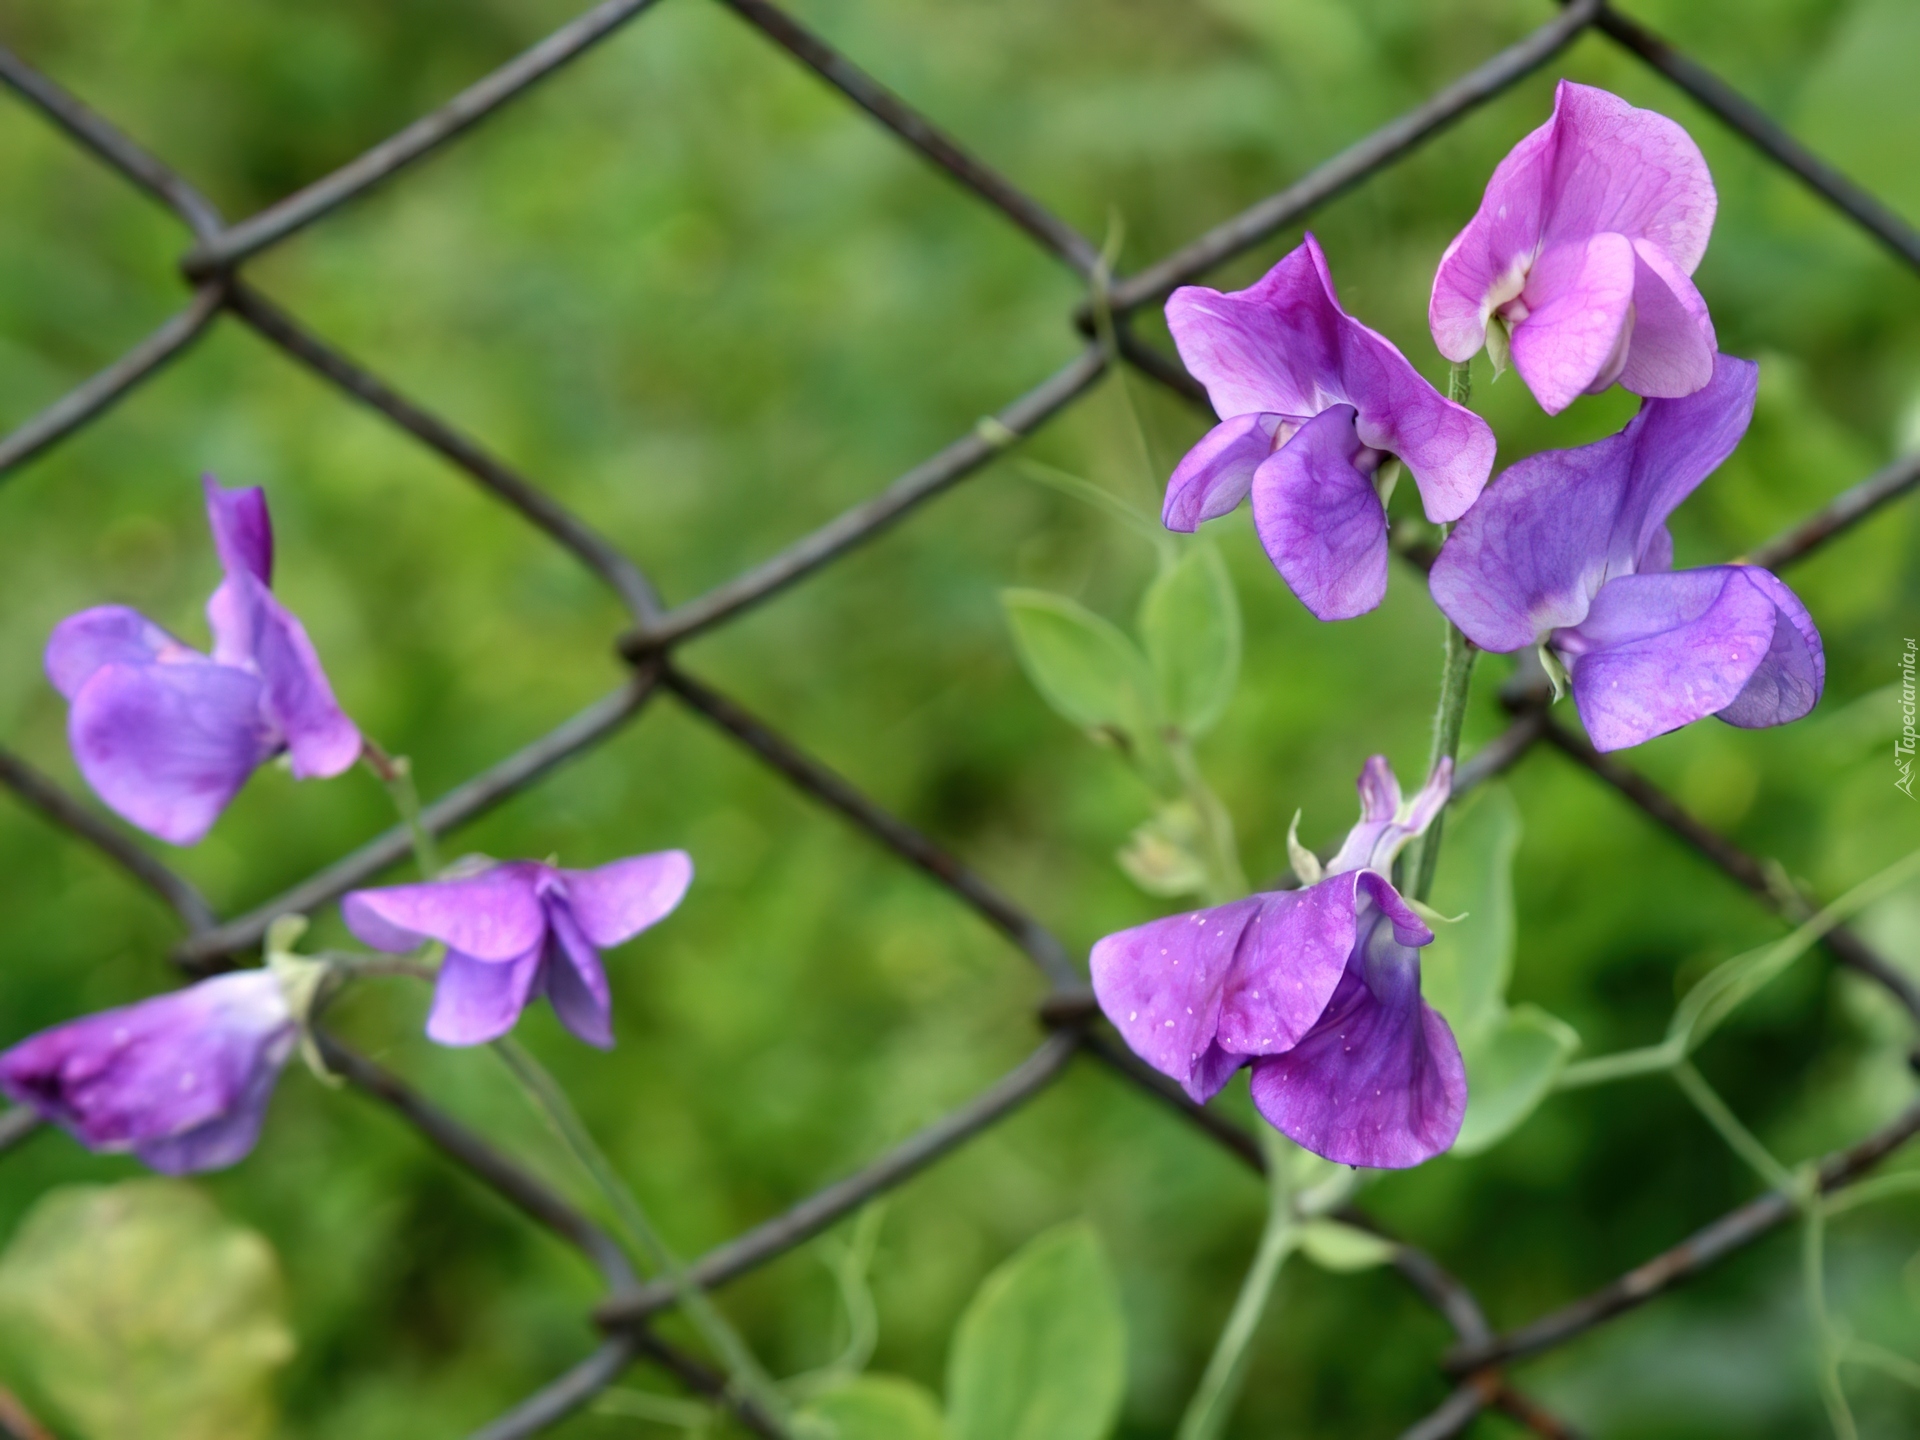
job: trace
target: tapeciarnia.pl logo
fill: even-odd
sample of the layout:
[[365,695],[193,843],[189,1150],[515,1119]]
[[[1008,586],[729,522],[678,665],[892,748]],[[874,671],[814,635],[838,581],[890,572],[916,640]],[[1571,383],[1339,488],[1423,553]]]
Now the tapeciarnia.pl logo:
[[1902,716],[1902,730],[1895,743],[1896,787],[1910,798],[1915,798],[1913,769],[1916,744],[1916,640],[1910,637],[1905,640],[1905,648],[1901,658],[1901,679],[1900,705]]

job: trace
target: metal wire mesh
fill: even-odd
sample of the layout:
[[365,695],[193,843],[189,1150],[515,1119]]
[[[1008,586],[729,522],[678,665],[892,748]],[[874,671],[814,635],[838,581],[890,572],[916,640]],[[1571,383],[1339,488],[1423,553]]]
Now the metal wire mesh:
[[[404,171],[650,9],[655,0],[607,0],[339,170],[249,218],[231,223],[187,181],[40,71],[0,46],[0,80],[83,149],[174,213],[194,238],[179,267],[191,290],[186,306],[117,361],[0,441],[0,477],[102,415],[226,316],[245,325],[439,454],[570,552],[615,593],[632,622],[619,644],[634,673],[622,688],[426,807],[423,823],[437,835],[459,827],[620,730],[663,691],[758,756],[806,794],[948,888],[1030,957],[1052,987],[1037,1015],[1047,1034],[1028,1058],[982,1094],[847,1177],[690,1263],[698,1285],[714,1288],[783,1254],[994,1124],[1050,1085],[1082,1053],[1153,1095],[1258,1170],[1262,1149],[1238,1124],[1199,1107],[1103,1033],[1079,964],[1042,925],[928,837],[888,813],[773,728],[678,667],[678,643],[734,619],[869,539],[1035,431],[1122,362],[1204,406],[1204,395],[1175,359],[1132,334],[1129,317],[1379,172],[1539,67],[1590,28],[1641,59],[1919,273],[1920,233],[1817,157],[1716,76],[1601,0],[1572,0],[1552,19],[1421,105],[1163,259],[1107,284],[1096,245],[992,169],[769,0],[719,1],[1090,284],[1102,284],[1116,329],[1102,341],[1085,304],[1071,317],[1088,344],[1068,365],[863,502],[744,573],[687,602],[666,606],[639,565],[515,469],[333,347],[246,283],[244,264]],[[657,1337],[649,1319],[675,1302],[670,1285],[636,1277],[617,1243],[551,1188],[367,1058],[323,1036],[328,1063],[534,1221],[577,1248],[602,1275],[607,1293],[594,1315],[607,1337],[591,1355],[472,1438],[502,1440],[533,1434],[588,1401],[638,1358],[648,1358],[761,1434],[778,1434],[771,1421],[729,1395],[722,1376]],[[1439,1361],[1457,1388],[1401,1440],[1455,1436],[1491,1407],[1544,1437],[1574,1432],[1510,1385],[1506,1370],[1668,1290],[1793,1218],[1796,1198],[1770,1191],[1584,1298],[1505,1334],[1493,1330],[1472,1293],[1422,1250],[1393,1241],[1396,1269],[1451,1326],[1457,1343]],[[274,916],[321,906],[405,856],[410,839],[396,826],[254,910],[223,921],[191,884],[20,759],[0,750],[0,779],[26,804],[92,845],[173,908],[186,931],[173,956],[189,973],[213,972],[260,942]],[[1692,816],[1648,780],[1555,723],[1537,692],[1511,691],[1512,725],[1463,765],[1456,793],[1508,768],[1541,743],[1583,766],[1793,924],[1812,915],[1815,902]],[[1920,485],[1920,457],[1908,457],[1865,479],[1748,558],[1772,569],[1793,564]],[[1818,1165],[1821,1192],[1844,1188],[1920,1130],[1920,1105]],[[1920,987],[1842,924],[1821,941],[1833,959],[1872,978],[1920,1021]],[[0,1116],[0,1147],[32,1128],[30,1113]],[[1377,1231],[1375,1222],[1351,1207],[1343,1218]]]

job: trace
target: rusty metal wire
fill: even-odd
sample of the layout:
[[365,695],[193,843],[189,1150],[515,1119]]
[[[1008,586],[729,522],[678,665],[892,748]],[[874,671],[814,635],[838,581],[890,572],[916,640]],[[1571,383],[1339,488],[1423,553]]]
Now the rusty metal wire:
[[[246,283],[243,265],[430,155],[652,8],[656,0],[606,0],[357,159],[252,217],[230,224],[198,189],[46,75],[0,45],[0,82],[78,145],[172,212],[191,236],[180,266],[191,292],[181,311],[114,363],[0,440],[0,480],[102,414],[228,316],[430,448],[569,552],[614,593],[631,619],[618,647],[635,669],[630,683],[426,807],[422,822],[436,835],[456,829],[619,731],[663,691],[752,752],[806,794],[945,887],[1031,959],[1051,985],[1037,1018],[1050,1032],[1030,1057],[979,1096],[870,1163],[691,1263],[694,1281],[715,1288],[785,1253],[931,1164],[1048,1088],[1080,1053],[1155,1097],[1257,1171],[1265,1162],[1253,1135],[1195,1104],[1101,1029],[1078,959],[991,884],[742,707],[680,669],[671,653],[681,641],[731,621],[893,525],[1070,406],[1118,362],[1203,405],[1205,395],[1175,360],[1129,334],[1127,316],[1252,247],[1381,171],[1593,30],[1637,56],[1919,273],[1920,235],[1882,203],[1822,161],[1716,76],[1601,0],[1563,0],[1560,13],[1441,92],[1270,196],[1139,271],[1105,282],[1098,247],[769,0],[719,1],[1081,277],[1100,284],[1118,327],[1110,342],[1097,341],[1090,303],[1068,318],[1091,342],[1064,368],[853,509],[708,593],[668,607],[635,561],[516,469],[337,350]],[[670,1286],[636,1278],[618,1244],[545,1184],[365,1057],[326,1036],[328,1062],[460,1168],[582,1254],[606,1286],[595,1317],[608,1338],[573,1368],[475,1435],[474,1440],[513,1440],[536,1433],[590,1400],[639,1358],[651,1361],[761,1434],[778,1435],[776,1424],[729,1397],[723,1377],[653,1334],[648,1319],[674,1303]],[[1470,1290],[1425,1252],[1395,1239],[1393,1262],[1412,1290],[1450,1323],[1456,1343],[1440,1364],[1458,1385],[1401,1440],[1444,1440],[1494,1408],[1541,1437],[1575,1433],[1511,1386],[1504,1371],[1662,1294],[1789,1220],[1796,1198],[1769,1192],[1582,1300],[1503,1335],[1492,1328]],[[84,840],[172,908],[186,932],[173,956],[189,974],[219,969],[258,944],[274,916],[318,907],[404,857],[407,834],[392,828],[250,913],[222,921],[195,888],[107,820],[17,758],[0,751],[0,781],[43,817]],[[1516,765],[1540,743],[1573,759],[1792,924],[1813,913],[1814,900],[1697,820],[1644,777],[1552,722],[1538,693],[1511,694],[1512,726],[1462,765],[1460,790]],[[1749,557],[1773,569],[1795,562],[1920,486],[1920,459],[1905,459],[1866,479]],[[1920,1106],[1819,1165],[1822,1192],[1849,1185],[1920,1130]],[[1822,940],[1832,957],[1882,985],[1920,1021],[1920,988],[1844,925]],[[30,1113],[0,1115],[0,1150],[34,1127]],[[1349,1208],[1344,1219],[1379,1230],[1363,1212]]]

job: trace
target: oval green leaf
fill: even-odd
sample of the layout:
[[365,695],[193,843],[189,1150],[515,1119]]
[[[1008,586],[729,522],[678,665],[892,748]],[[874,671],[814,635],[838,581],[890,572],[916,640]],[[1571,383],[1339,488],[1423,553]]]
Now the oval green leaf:
[[1462,1048],[1467,1070],[1469,1101],[1462,1129],[1452,1149],[1455,1154],[1472,1155],[1491,1147],[1527,1118],[1551,1090],[1556,1077],[1579,1045],[1578,1035],[1569,1025],[1530,1003],[1514,1007]]
[[1143,598],[1139,624],[1146,651],[1166,700],[1169,718],[1190,736],[1199,736],[1212,728],[1222,716],[1237,686],[1242,650],[1241,618],[1236,596],[1224,562],[1215,547],[1203,541],[1192,543],[1178,561],[1163,570]]
[[68,1186],[48,1192],[27,1215],[0,1260],[0,1335],[20,1370],[77,1435],[92,1440],[150,1436],[179,1440],[263,1440],[276,1426],[271,1377],[294,1352],[276,1256],[261,1235],[226,1220],[204,1194],[184,1181],[146,1178],[111,1186]]
[[1041,1234],[986,1278],[958,1324],[949,1361],[949,1430],[952,1440],[1103,1440],[1116,1421],[1124,1393],[1125,1337],[1117,1283],[1098,1235],[1084,1222],[1072,1222]]
[[796,1433],[828,1440],[948,1440],[948,1432],[937,1401],[926,1389],[904,1378],[879,1374],[854,1377],[818,1398],[800,1414]]
[[1512,862],[1522,834],[1518,807],[1505,785],[1491,784],[1448,819],[1431,905],[1444,916],[1462,916],[1457,922],[1434,925],[1435,939],[1421,954],[1422,996],[1448,1020],[1464,1050],[1502,1019],[1513,960],[1515,932]]

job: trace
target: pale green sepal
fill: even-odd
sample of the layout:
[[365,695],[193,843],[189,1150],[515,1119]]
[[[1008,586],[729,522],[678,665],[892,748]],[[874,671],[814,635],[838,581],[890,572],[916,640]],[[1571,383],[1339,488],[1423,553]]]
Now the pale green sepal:
[[1390,456],[1378,467],[1372,479],[1383,509],[1390,505],[1391,498],[1403,472],[1403,462],[1396,456]]
[[1492,366],[1491,382],[1496,382],[1509,367],[1511,350],[1510,335],[1505,321],[1498,315],[1489,316],[1487,328],[1486,351]]
[[1469,918],[1471,912],[1465,911],[1453,916],[1444,915],[1425,902],[1410,897],[1402,896],[1403,901],[1424,921],[1431,927],[1435,925],[1450,925],[1457,924]]
[[1569,672],[1548,641],[1541,641],[1537,648],[1539,660],[1553,687],[1553,699],[1556,703],[1565,698],[1570,691],[1571,684]]
[[268,927],[265,943],[266,965],[278,982],[299,1034],[299,1054],[317,1079],[335,1088],[344,1082],[327,1067],[313,1035],[314,1016],[337,977],[332,964],[297,954],[293,948],[309,928],[309,920],[300,914],[278,916]]
[[1324,867],[1316,855],[1299,841],[1297,831],[1303,811],[1296,810],[1287,834],[1287,848],[1291,867],[1303,886],[1313,885],[1324,879]]
[[1392,1260],[1395,1248],[1391,1242],[1351,1225],[1325,1218],[1311,1220],[1299,1226],[1296,1232],[1296,1245],[1309,1260],[1324,1269],[1337,1273],[1349,1273],[1377,1267]]

